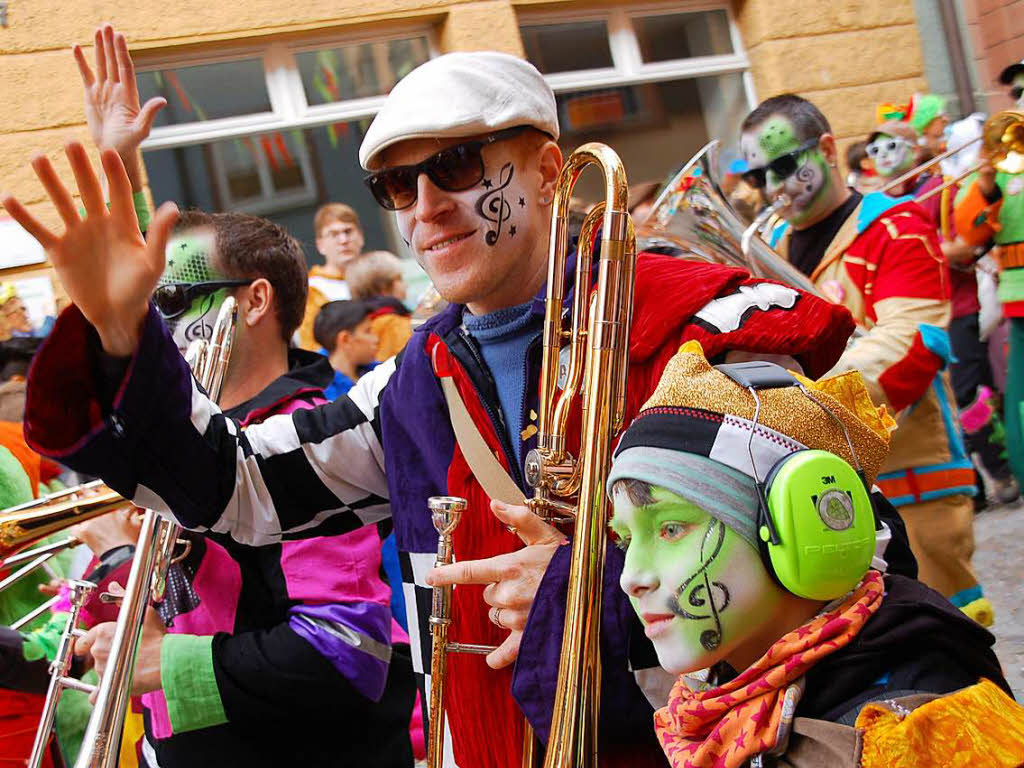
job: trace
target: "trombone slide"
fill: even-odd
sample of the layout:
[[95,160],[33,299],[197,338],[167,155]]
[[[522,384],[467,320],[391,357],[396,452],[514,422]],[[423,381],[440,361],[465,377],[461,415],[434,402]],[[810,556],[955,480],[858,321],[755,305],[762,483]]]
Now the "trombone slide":
[[69,676],[72,660],[74,645],[77,638],[86,635],[85,631],[78,628],[79,615],[86,601],[97,587],[95,583],[84,581],[69,581],[71,610],[67,620],[66,630],[62,635],[54,661],[50,664],[51,676],[40,725],[37,730],[32,750],[27,766],[31,768],[39,768],[45,755],[55,720],[57,707],[62,689],[69,688],[89,693],[95,691],[95,686],[89,685]]

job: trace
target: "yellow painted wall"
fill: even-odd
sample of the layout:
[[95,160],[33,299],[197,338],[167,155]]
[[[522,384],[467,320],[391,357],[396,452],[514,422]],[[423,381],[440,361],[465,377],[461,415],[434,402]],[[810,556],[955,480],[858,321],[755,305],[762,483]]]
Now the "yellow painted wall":
[[[36,151],[51,155],[64,179],[70,177],[60,146],[69,138],[86,139],[79,81],[69,47],[75,42],[91,44],[94,26],[108,20],[127,35],[135,57],[144,62],[146,54],[218,49],[233,41],[267,37],[341,34],[357,25],[374,29],[399,21],[420,20],[435,25],[441,50],[497,49],[522,55],[523,50],[517,27],[516,7],[563,9],[587,8],[610,3],[545,2],[494,0],[463,2],[444,0],[306,0],[289,4],[276,0],[175,0],[136,0],[130,4],[115,0],[9,0],[8,27],[0,30],[0,86],[3,100],[0,121],[0,186],[21,197],[44,222],[56,221],[27,163]],[[734,0],[734,10],[748,51],[758,98],[793,89],[817,102],[833,122],[838,137],[846,139],[868,132],[877,102],[905,100],[912,91],[925,89],[922,60],[911,0]]]
[[748,54],[759,100],[785,92],[795,92],[814,102],[827,115],[838,138],[850,141],[867,136],[874,124],[875,107],[882,102],[905,103],[913,92],[927,90],[919,35],[914,14],[913,0],[839,0],[811,2],[804,0],[734,0],[734,10]]

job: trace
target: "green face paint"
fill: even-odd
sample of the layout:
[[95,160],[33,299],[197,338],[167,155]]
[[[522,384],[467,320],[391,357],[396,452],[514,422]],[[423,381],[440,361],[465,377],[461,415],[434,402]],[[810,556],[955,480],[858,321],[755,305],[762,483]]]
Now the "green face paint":
[[662,666],[670,672],[685,673],[708,667],[722,659],[743,640],[765,625],[781,597],[763,566],[757,551],[733,530],[692,503],[664,489],[653,488],[654,503],[636,507],[621,490],[615,493],[615,512],[611,526],[626,546],[626,559],[620,583],[653,642]]
[[[228,279],[214,267],[215,237],[214,232],[204,229],[184,231],[170,240],[166,250],[166,268],[158,284],[182,283],[193,284]],[[165,321],[180,351],[184,352],[194,339],[208,339],[212,337],[213,325],[220,307],[229,294],[229,289],[220,289],[212,293],[197,296],[189,308],[182,314]]]
[[[767,169],[765,192],[769,199],[773,199],[781,192],[788,196],[793,203],[781,213],[784,218],[797,227],[820,216],[827,202],[826,192],[829,188],[831,176],[828,164],[820,149],[816,148],[799,153],[796,171],[787,177],[779,177],[773,170]],[[741,150],[750,169],[767,167],[773,160],[795,151],[803,144],[790,120],[778,114],[769,118],[741,137]]]

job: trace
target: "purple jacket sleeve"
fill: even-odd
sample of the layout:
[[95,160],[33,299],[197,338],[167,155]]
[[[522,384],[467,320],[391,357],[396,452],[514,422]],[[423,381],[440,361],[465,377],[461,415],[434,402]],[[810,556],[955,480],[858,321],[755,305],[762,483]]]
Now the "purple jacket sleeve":
[[[638,666],[652,666],[657,664],[652,649],[639,628],[639,621],[619,585],[623,561],[622,551],[608,542],[604,577],[601,640],[602,675],[600,737],[603,751],[615,751],[616,745],[645,750],[655,756],[662,755],[653,731],[653,709],[637,683],[632,670]],[[513,678],[513,694],[540,739],[546,743],[550,729],[561,646],[572,547],[564,546],[558,549],[549,566],[534,601],[522,640]]]

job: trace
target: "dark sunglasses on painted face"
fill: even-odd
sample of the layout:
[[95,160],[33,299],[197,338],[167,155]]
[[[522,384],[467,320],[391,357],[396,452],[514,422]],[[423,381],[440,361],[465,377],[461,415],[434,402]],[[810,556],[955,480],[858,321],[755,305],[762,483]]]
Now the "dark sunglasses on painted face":
[[390,167],[366,176],[364,182],[379,205],[388,210],[401,210],[411,206],[417,201],[419,176],[424,173],[436,187],[448,192],[460,192],[475,186],[484,178],[485,170],[482,154],[483,147],[518,135],[526,130],[527,126],[518,126],[491,134],[479,140],[463,142],[444,149],[416,164]]
[[196,299],[210,294],[224,288],[245,286],[252,283],[252,279],[236,279],[193,283],[171,283],[158,286],[152,294],[152,300],[157,310],[164,319],[172,319],[184,313]]
[[799,166],[799,158],[803,153],[816,147],[820,141],[818,137],[805,142],[792,151],[777,157],[763,167],[750,169],[742,174],[742,178],[752,187],[756,189],[763,189],[767,182],[767,171],[771,170],[779,180],[783,180],[795,173]]

